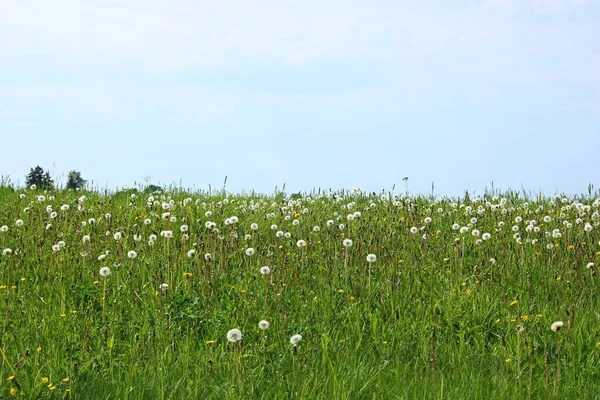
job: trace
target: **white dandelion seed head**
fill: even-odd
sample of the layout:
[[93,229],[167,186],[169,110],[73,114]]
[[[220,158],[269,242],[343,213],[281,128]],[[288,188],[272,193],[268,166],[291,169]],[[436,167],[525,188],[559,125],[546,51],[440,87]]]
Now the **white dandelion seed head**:
[[347,238],[348,239],[344,239],[343,242],[342,241],[344,247],[348,248],[352,246],[353,245],[353,241],[351,239]]
[[234,343],[240,341],[242,338],[242,333],[239,329],[235,328],[230,330],[227,333],[227,338],[228,342]]
[[268,266],[264,266],[260,268],[260,273],[263,275],[267,275],[271,273],[271,268]]
[[313,229],[314,232],[318,232],[320,231],[320,227],[318,226],[314,226]]
[[376,262],[377,258],[375,254],[368,254],[366,258],[367,262],[372,263]]
[[424,219],[424,223],[429,224],[432,222],[432,218],[431,217],[427,217]]
[[277,231],[275,235],[277,236],[275,237],[279,237],[279,238],[284,236],[284,232],[280,230],[278,231]]
[[140,234],[134,234],[133,237],[134,241],[138,242],[141,241],[142,237]]
[[292,222],[292,225],[297,226],[301,223],[300,222],[298,219],[294,219]]
[[9,229],[8,226],[4,225],[5,226],[0,227],[0,232],[4,233],[8,232]]
[[189,225],[184,225],[186,224],[182,225],[180,228],[180,231],[183,233],[188,232],[189,227],[187,226]]
[[91,238],[90,239],[90,235],[84,235],[82,239],[84,243],[85,242],[90,242]]
[[146,225],[150,225],[152,221],[150,219],[146,218],[144,221],[145,226]]
[[24,223],[23,220],[19,219],[15,221],[15,225],[16,227],[20,227],[23,226]]
[[410,233],[413,234],[417,234],[419,232],[418,228],[413,226],[413,227],[410,228]]
[[291,238],[291,233],[289,232],[287,232],[284,234],[285,238],[289,238],[287,239]]
[[232,216],[228,219],[230,219],[230,223],[233,224],[238,223],[239,220],[237,216]]
[[589,262],[586,266],[587,269],[591,269],[595,267],[595,263],[593,262]]
[[270,228],[272,229],[270,230],[275,230],[279,227],[275,224],[272,224]]
[[298,240],[296,244],[298,248],[306,247],[307,244],[305,240],[299,239],[301,240]]
[[250,229],[252,230],[256,230],[258,229],[258,225],[257,223],[253,223],[250,225]]
[[187,253],[187,257],[190,258],[191,258],[195,255],[196,251],[195,249],[190,249]]
[[131,250],[130,250],[127,255],[128,255],[128,258],[133,259],[137,258],[137,253],[135,251]]
[[4,256],[9,255],[11,255],[13,251],[9,248],[5,248],[2,253]]
[[102,254],[100,255],[99,255],[97,259],[99,260],[97,261],[101,261],[104,260],[107,256],[106,254]]
[[476,229],[475,229],[471,232],[472,236],[477,237],[480,235],[480,231]]
[[491,238],[491,234],[486,232],[487,233],[483,233],[482,238],[482,239],[487,241],[488,240]]
[[290,342],[293,346],[297,347],[299,343],[302,339],[302,336],[299,334],[295,334],[290,338]]
[[170,286],[166,283],[162,283],[159,287],[161,291],[165,292],[168,288]]
[[99,273],[102,277],[106,277],[110,275],[111,272],[109,267],[102,267],[101,269],[100,267]]
[[335,223],[335,221],[330,219],[331,220],[328,220],[326,224],[327,224],[328,227],[330,227],[334,225]]
[[106,213],[105,216],[104,216],[106,220],[110,220],[112,216],[111,215],[110,213]]
[[345,228],[345,224],[339,224],[338,226],[339,230],[344,230]]
[[551,329],[553,332],[557,332],[563,327],[564,323],[563,321],[557,321],[553,323],[552,322]]
[[207,262],[208,261],[212,260],[212,256],[211,253],[206,253],[204,254],[204,258]]
[[113,238],[114,236],[114,240],[118,241],[122,239],[122,233],[120,232],[116,232],[115,234],[114,232]]
[[248,256],[253,256],[255,253],[255,249],[251,247],[250,247],[245,250],[245,254]]
[[260,322],[259,320],[258,326],[261,330],[265,330],[269,328],[270,324],[269,322],[265,320],[261,320]]

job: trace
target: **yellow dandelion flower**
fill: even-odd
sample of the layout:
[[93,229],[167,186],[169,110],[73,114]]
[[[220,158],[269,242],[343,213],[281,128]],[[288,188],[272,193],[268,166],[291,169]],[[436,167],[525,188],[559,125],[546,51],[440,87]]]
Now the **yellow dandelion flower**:
[[15,377],[13,374],[11,377],[10,375],[7,379],[7,381],[12,381],[16,378]]
[[467,283],[466,282],[462,282],[461,285],[462,287],[463,285],[463,287],[467,285]]
[[527,321],[529,318],[529,316],[527,315],[521,315],[521,320],[523,321]]
[[99,283],[99,281],[95,281],[91,284],[96,285],[100,284]]
[[318,300],[318,296],[315,296],[313,299],[313,301],[317,301]]
[[338,292],[339,293],[344,293],[344,290],[343,289],[339,289]]
[[10,388],[10,393],[11,395],[15,395],[17,391],[16,388]]
[[209,340],[205,342],[207,343],[205,344],[212,345],[215,343],[215,340]]
[[509,358],[505,358],[504,362],[507,363],[511,362],[511,359]]
[[536,316],[537,318],[541,318],[544,316],[541,314],[537,314]]
[[68,381],[71,380],[67,377],[68,378],[64,378],[60,381],[64,383],[70,382]]
[[49,390],[51,390],[52,391],[57,389],[58,388],[54,385],[53,384],[50,388],[49,386]]
[[20,280],[22,281],[20,282],[23,282],[27,279],[24,277],[23,276]]
[[560,281],[561,279],[561,278],[559,275],[556,279],[556,281]]
[[184,277],[192,277],[192,273],[190,272],[184,272]]
[[353,297],[352,295],[350,298],[351,301],[354,301],[355,299],[354,295]]
[[60,317],[65,318],[67,315],[64,313],[60,315]]
[[597,342],[596,345],[598,347],[600,347],[600,342]]
[[39,345],[36,349],[36,350],[38,353],[41,352],[41,348]]
[[341,232],[340,235],[341,238],[345,238],[343,237],[345,236],[343,232]]
[[508,305],[511,306],[518,304],[518,301],[517,300],[514,300]]
[[468,289],[464,292],[468,295],[471,295],[472,291],[469,289]]
[[574,249],[574,245],[568,245],[567,248],[569,250],[573,250]]
[[49,382],[49,378],[46,377],[42,377],[41,380],[42,383],[45,384]]
[[67,387],[65,390],[65,392],[69,393],[71,391],[70,387]]
[[501,319],[497,319],[496,321],[495,319],[495,323],[500,323]]

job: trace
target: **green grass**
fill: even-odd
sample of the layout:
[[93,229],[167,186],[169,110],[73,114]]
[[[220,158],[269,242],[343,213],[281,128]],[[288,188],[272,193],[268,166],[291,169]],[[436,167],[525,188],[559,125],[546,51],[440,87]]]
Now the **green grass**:
[[[0,398],[153,399],[467,399],[598,398],[600,391],[600,346],[598,276],[587,264],[599,260],[598,203],[594,198],[524,200],[512,193],[476,200],[346,194],[339,200],[312,194],[292,201],[282,196],[227,196],[181,193],[148,194],[103,196],[92,192],[41,192],[0,188],[0,224],[9,228],[0,234],[0,365]],[[242,342],[228,343],[226,336],[231,328],[241,329]],[[474,216],[478,219],[465,234],[451,228],[454,223],[465,227]],[[478,244],[472,230],[490,233],[491,238]],[[525,230],[529,220],[536,220],[539,232]],[[297,348],[289,342],[293,334],[303,335]],[[565,321],[558,333],[550,330],[552,322]],[[259,330],[258,321],[265,319],[271,324],[268,330]],[[100,267],[109,267],[112,273],[105,278],[99,275]],[[357,210],[363,215],[349,222],[346,217]],[[269,265],[272,274],[261,276],[260,267]],[[238,216],[238,223],[225,225],[225,218]],[[513,225],[518,225],[521,244],[514,238]],[[275,236],[278,230],[292,233],[290,238]],[[346,250],[341,241],[351,238],[354,244]],[[368,253],[378,256],[373,264],[366,263]],[[218,232],[206,227],[207,221],[215,221]],[[161,231],[173,231],[173,238],[161,237]],[[545,236],[558,228],[562,237]],[[189,226],[187,241],[179,227]],[[307,241],[307,247],[296,246],[299,239]],[[127,258],[132,249],[138,254],[136,259]],[[153,245],[148,243],[151,234],[158,236]],[[248,247],[256,249],[252,256],[245,255]],[[59,252],[51,248],[63,240]],[[172,209],[162,209],[172,199]],[[58,214],[52,218],[47,206]]]

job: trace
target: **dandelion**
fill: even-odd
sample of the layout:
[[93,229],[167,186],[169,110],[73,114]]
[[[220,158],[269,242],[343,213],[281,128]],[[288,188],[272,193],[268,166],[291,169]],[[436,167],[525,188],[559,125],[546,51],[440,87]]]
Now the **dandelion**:
[[284,232],[280,230],[276,232],[276,237],[280,238],[284,236]]
[[102,267],[101,269],[100,267],[99,273],[102,277],[106,277],[110,275],[111,272],[109,267]]
[[284,234],[285,238],[289,238],[287,239],[291,238],[291,233],[289,232],[287,232]]
[[204,255],[204,259],[207,261],[209,261],[213,258],[212,257],[211,253],[206,253]]
[[480,235],[480,231],[476,229],[475,229],[471,232],[472,236],[477,237]]
[[196,251],[195,249],[192,249],[187,252],[187,256],[188,258],[192,258],[195,255]]
[[52,250],[53,252],[57,252],[60,251],[61,247],[57,244],[56,244],[52,246]]
[[352,246],[353,245],[353,241],[350,239],[344,239],[343,242],[342,241],[344,247],[348,248]]
[[314,232],[318,232],[320,231],[320,227],[318,226],[314,226],[313,229]]
[[163,237],[168,238],[166,239],[172,238],[173,234],[172,231],[161,231],[160,235]]
[[428,217],[427,216],[424,220],[424,223],[429,224],[432,222],[432,218]]
[[377,258],[375,254],[368,254],[366,258],[367,262],[372,263],[374,263],[375,262]]
[[307,243],[303,240],[301,239],[299,240],[298,240],[296,244],[298,248],[306,247]]
[[553,323],[552,322],[551,329],[553,332],[557,332],[563,327],[564,323],[563,321],[557,321]]
[[270,324],[269,322],[265,320],[261,320],[258,324],[258,325],[261,330],[265,330],[269,328]]
[[188,229],[188,225],[184,225],[186,224],[182,225],[180,228],[180,231],[183,233],[187,232],[189,228]]
[[116,232],[113,236],[114,240],[117,241],[121,240],[122,238],[122,233],[120,232]]
[[290,343],[295,347],[297,347],[302,338],[303,337],[299,334],[294,334],[290,339]]
[[593,262],[591,262],[587,264],[586,267],[588,269],[593,269],[595,267],[595,263]]
[[235,328],[230,330],[229,330],[227,334],[227,338],[228,342],[234,343],[240,341],[242,338],[242,333],[239,329]]
[[271,270],[269,266],[264,266],[260,268],[260,273],[263,275],[267,275],[271,273]]
[[8,226],[4,225],[5,226],[0,227],[0,232],[4,233],[8,232]]
[[459,232],[462,234],[464,234],[468,232],[469,228],[465,226],[464,226],[460,228]]
[[4,256],[9,255],[11,255],[13,251],[9,248],[5,248],[2,253]]
[[250,247],[245,250],[245,254],[248,256],[253,256],[255,253],[255,249],[251,247]]
[[168,289],[169,285],[166,283],[162,283],[159,287],[162,292],[164,292]]
[[20,227],[23,226],[24,223],[23,220],[19,219],[15,221],[15,225],[16,227]]
[[417,234],[418,232],[418,228],[416,227],[411,227],[410,229],[410,233],[413,234]]
[[133,259],[137,258],[138,255],[137,254],[135,251],[132,250],[128,252],[128,258]]
[[485,241],[489,240],[491,238],[491,234],[486,232],[487,233],[483,233],[482,238]]
[[256,230],[258,229],[258,225],[257,223],[253,223],[250,225],[250,229],[255,231]]

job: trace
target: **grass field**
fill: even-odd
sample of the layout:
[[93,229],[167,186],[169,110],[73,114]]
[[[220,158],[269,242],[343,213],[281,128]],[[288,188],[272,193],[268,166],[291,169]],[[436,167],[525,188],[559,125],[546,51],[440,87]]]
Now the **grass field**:
[[600,397],[600,306],[595,262],[600,258],[599,200],[583,196],[576,198],[529,198],[512,192],[475,198],[451,199],[352,192],[334,195],[315,193],[292,199],[281,194],[229,196],[179,192],[150,194],[123,192],[106,197],[97,193],[0,188],[0,373],[0,398],[155,399],[541,399],[546,398],[591,399]]

